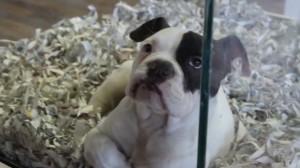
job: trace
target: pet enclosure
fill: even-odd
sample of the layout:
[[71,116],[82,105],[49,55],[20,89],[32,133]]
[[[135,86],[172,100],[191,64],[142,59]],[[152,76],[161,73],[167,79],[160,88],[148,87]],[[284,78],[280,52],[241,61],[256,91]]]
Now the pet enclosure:
[[[130,0],[116,3],[112,12],[104,14],[99,10],[106,1],[95,1],[90,5],[79,0],[69,3],[74,5],[68,6],[67,1],[47,2],[46,6],[58,10],[60,5],[65,5],[63,10],[72,11],[78,4],[86,6],[89,10],[88,14],[62,18],[48,26],[33,24],[38,23],[40,19],[47,21],[55,11],[45,9],[45,13],[36,15],[33,11],[43,4],[31,0],[27,0],[22,3],[17,1],[0,2],[0,46],[0,168],[4,163],[11,167],[46,167],[69,168],[88,167],[82,156],[82,141],[85,133],[106,118],[92,113],[93,108],[88,102],[95,90],[118,65],[126,60],[134,58],[138,45],[128,38],[128,33],[143,22],[155,17],[164,16],[172,26],[188,29],[204,35],[205,1],[189,0],[135,0]],[[232,167],[252,168],[256,167],[295,168],[300,166],[300,40],[300,3],[295,0],[214,0],[214,6],[212,36],[217,40],[229,35],[234,35],[239,38],[246,50],[251,70],[250,76],[242,75],[241,59],[236,59],[232,64],[232,72],[222,80],[222,87],[228,98],[230,106],[235,118],[235,136],[229,153],[226,158],[221,159],[217,158],[213,165],[217,167]],[[37,26],[30,30],[33,34],[25,38],[16,34],[28,29],[27,23]],[[31,16],[26,18],[17,19],[19,14]],[[8,14],[9,10],[17,11],[12,14]],[[11,19],[17,23],[10,23]]]

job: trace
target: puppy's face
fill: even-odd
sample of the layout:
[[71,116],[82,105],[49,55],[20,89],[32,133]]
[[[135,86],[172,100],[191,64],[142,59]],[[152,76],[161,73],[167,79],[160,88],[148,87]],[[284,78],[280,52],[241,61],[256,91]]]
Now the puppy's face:
[[[131,97],[137,101],[142,102],[154,108],[156,112],[163,112],[186,109],[188,107],[192,108],[195,104],[199,103],[199,91],[200,81],[199,76],[201,68],[201,37],[197,34],[173,27],[164,29],[158,32],[141,42],[139,52],[133,64],[132,79],[129,84],[127,90],[127,95]],[[198,45],[191,46],[196,43]]]
[[[143,103],[152,108],[155,112],[162,113],[172,112],[174,114],[179,115],[183,112],[188,112],[199,106],[200,77],[202,65],[202,36],[196,33],[178,28],[173,27],[169,27],[164,18],[156,18],[145,23],[130,34],[132,39],[140,43],[140,49],[136,58],[133,64],[131,80],[126,90],[126,95],[139,102]],[[218,68],[213,69],[213,73],[218,73],[217,75],[213,75],[212,79],[211,96],[215,96],[219,88],[220,82],[230,70],[231,66],[231,61],[237,56],[227,56],[232,53],[230,47],[230,43],[239,43],[241,49],[235,49],[238,47],[232,47],[236,50],[235,53],[242,55],[246,66],[246,72],[249,68],[249,64],[242,45],[235,36],[230,38],[214,41],[215,45],[214,49],[215,53],[212,60],[213,66],[218,66]],[[242,49],[243,54],[240,54]]]

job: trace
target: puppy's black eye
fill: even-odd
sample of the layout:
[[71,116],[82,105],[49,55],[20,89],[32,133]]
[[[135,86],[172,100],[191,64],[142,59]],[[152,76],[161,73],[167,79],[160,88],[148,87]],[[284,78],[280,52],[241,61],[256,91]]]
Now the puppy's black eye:
[[151,53],[152,52],[152,48],[151,44],[145,44],[143,48],[143,50],[147,53]]
[[200,69],[202,66],[202,61],[200,57],[194,57],[189,60],[189,65],[196,69]]

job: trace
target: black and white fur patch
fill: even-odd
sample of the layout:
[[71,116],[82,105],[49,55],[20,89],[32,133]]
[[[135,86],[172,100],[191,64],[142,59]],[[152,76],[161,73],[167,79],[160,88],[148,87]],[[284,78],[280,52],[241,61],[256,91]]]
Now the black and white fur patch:
[[197,69],[192,66],[191,65],[191,61],[197,57],[201,58],[202,60],[202,47],[201,49],[202,43],[202,37],[198,34],[191,31],[189,31],[183,35],[182,39],[176,51],[175,56],[178,63],[182,69],[182,70],[184,74],[184,84],[183,84],[185,91],[187,91],[194,92],[194,91],[199,89],[200,85],[200,78],[201,70],[202,68]]

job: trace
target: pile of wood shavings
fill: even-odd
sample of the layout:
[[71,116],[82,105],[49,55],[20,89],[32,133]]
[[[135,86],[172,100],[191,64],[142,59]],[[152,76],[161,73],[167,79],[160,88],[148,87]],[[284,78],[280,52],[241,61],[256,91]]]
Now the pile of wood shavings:
[[[111,71],[123,61],[132,57],[136,51],[136,45],[127,37],[129,32],[147,20],[159,16],[165,16],[169,21],[170,25],[185,28],[201,33],[203,29],[203,9],[190,2],[175,0],[158,1],[152,0],[141,0],[139,4],[133,7],[123,3],[118,3],[112,15],[105,15],[98,24],[96,10],[90,5],[90,15],[79,18],[66,19],[54,25],[50,29],[43,32],[37,30],[35,37],[14,42],[1,40],[6,47],[0,47],[0,59],[2,63],[0,70],[0,149],[7,156],[18,161],[23,165],[30,167],[76,167],[86,166],[80,155],[80,146],[84,135],[89,129],[97,124],[100,118],[89,113],[92,108],[87,103],[91,95]],[[300,63],[300,29],[297,22],[270,16],[255,4],[249,4],[244,0],[220,0],[216,2],[214,24],[214,35],[216,39],[231,34],[235,34],[241,39],[247,50],[252,70],[252,74],[250,78],[241,77],[238,71],[228,75],[223,84],[230,98],[231,106],[237,119],[237,137],[234,149],[226,160],[217,160],[216,167],[297,167],[300,160],[300,126],[300,89],[299,85]],[[239,68],[238,60],[233,66]]]
[[103,20],[101,24],[97,22],[98,15],[94,6],[89,6],[90,12],[87,16],[63,20],[56,24],[46,31],[37,30],[35,37],[31,39],[24,39],[16,42],[5,40],[0,41],[6,46],[0,48],[0,61],[2,62],[0,69],[0,151],[8,157],[18,162],[27,167],[79,167],[84,165],[80,161],[80,146],[82,142],[82,138],[87,131],[98,123],[101,117],[89,115],[92,110],[92,106],[88,105],[88,101],[95,90],[112,70],[120,63],[125,60],[130,59],[133,51],[132,46],[132,42],[124,42],[123,37],[124,32],[118,32],[117,26],[109,24],[109,20]]

